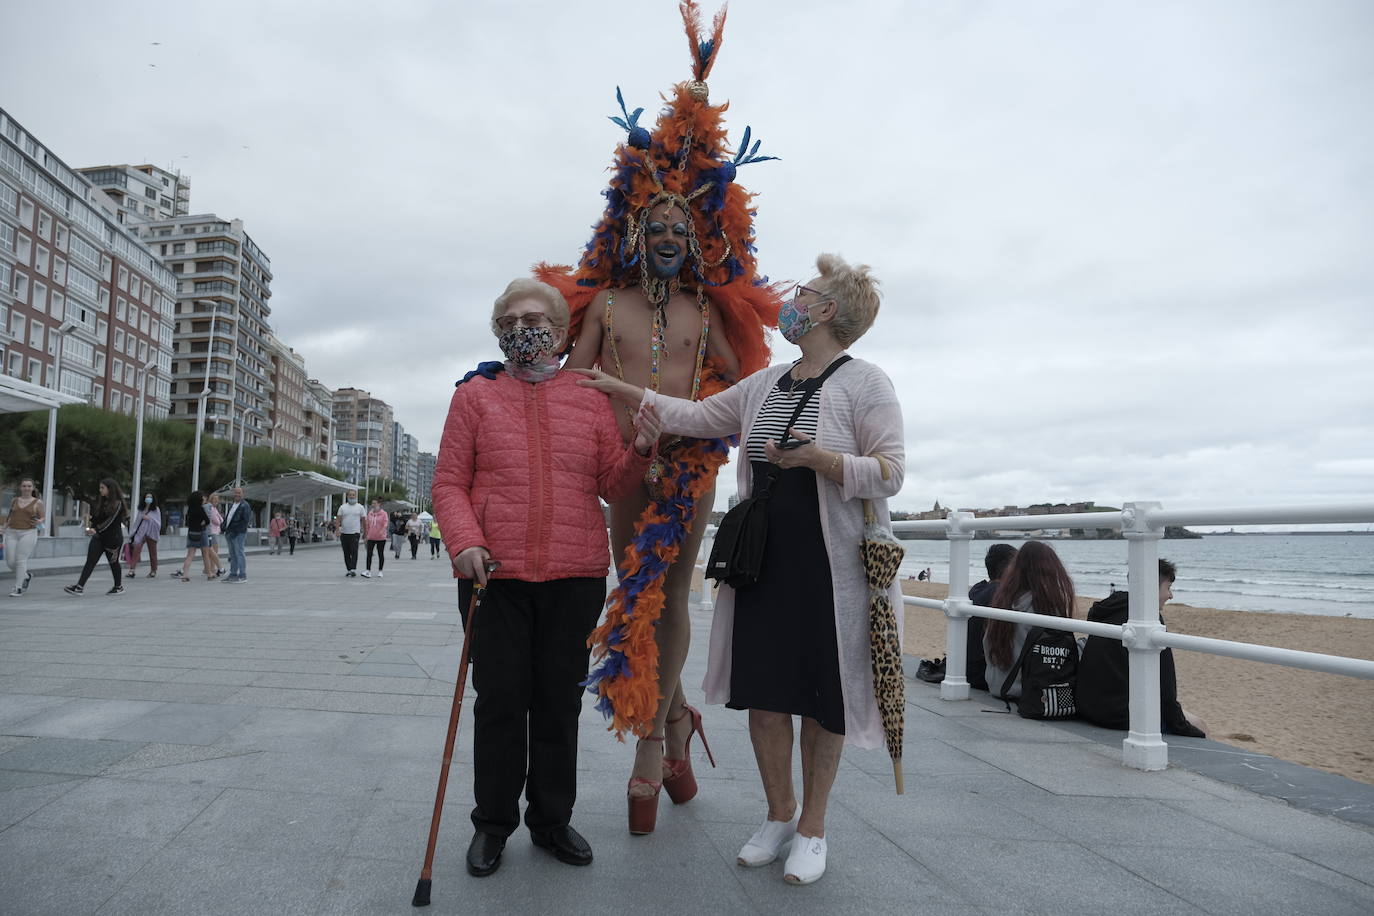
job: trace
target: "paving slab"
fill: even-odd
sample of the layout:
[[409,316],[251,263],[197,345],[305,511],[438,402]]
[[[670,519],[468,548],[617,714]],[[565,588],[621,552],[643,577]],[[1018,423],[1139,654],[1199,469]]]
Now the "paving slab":
[[[0,614],[0,912],[126,914],[407,913],[427,835],[462,637],[454,587],[443,563],[398,563],[384,580],[345,580],[333,550],[250,561],[250,582],[237,587],[140,579],[135,601],[62,595],[51,578]],[[471,689],[465,701],[437,854],[432,912],[604,913],[609,905],[642,913],[1152,913],[1374,913],[1374,829],[1359,818],[1374,801],[1374,788],[1208,742],[1174,742],[1174,765],[1158,774],[1127,770],[1119,762],[1122,733],[1008,717],[983,695],[968,703],[945,703],[931,684],[908,684],[904,795],[896,796],[885,751],[845,751],[826,822],[831,864],[823,881],[803,889],[784,884],[779,863],[755,870],[737,867],[735,857],[766,811],[744,713],[708,707],[705,726],[719,766],[710,769],[698,741],[693,754],[701,794],[688,805],[662,802],[655,834],[630,838],[625,829],[625,787],[634,747],[615,740],[589,702],[583,705],[576,826],[590,839],[597,860],[587,869],[563,866],[517,830],[495,877],[474,880],[463,872],[471,803]],[[693,613],[694,647],[684,679],[690,700],[699,703],[709,613]],[[81,875],[55,882],[53,862]]]

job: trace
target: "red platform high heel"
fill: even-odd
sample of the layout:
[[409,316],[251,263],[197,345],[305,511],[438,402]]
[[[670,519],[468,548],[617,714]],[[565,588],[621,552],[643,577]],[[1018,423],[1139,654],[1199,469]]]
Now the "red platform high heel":
[[[630,835],[647,835],[655,830],[659,795],[664,783],[633,775],[627,785],[628,824]],[[631,794],[633,789],[641,785],[653,787],[653,794],[638,796]],[[665,738],[652,736],[640,740],[663,742]]]
[[702,726],[702,715],[697,709],[684,703],[682,713],[674,719],[666,720],[669,724],[679,721],[686,715],[690,715],[692,727],[684,745],[684,758],[680,759],[663,758],[665,773],[662,784],[674,804],[683,804],[694,798],[699,789],[693,772],[690,755],[690,744],[693,736],[700,733],[711,767],[716,765]]

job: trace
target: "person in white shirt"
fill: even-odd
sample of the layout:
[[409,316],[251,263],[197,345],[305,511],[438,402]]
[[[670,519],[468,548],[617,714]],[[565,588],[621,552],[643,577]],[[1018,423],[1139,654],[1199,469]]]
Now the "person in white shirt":
[[347,577],[356,577],[356,570],[359,542],[366,511],[363,506],[358,503],[356,490],[351,490],[346,492],[346,502],[340,506],[335,519],[340,535],[340,540],[343,551]]

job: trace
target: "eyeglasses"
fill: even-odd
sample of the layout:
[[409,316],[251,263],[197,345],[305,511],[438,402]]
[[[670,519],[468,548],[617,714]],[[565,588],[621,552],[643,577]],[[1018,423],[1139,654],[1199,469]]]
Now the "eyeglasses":
[[501,331],[506,331],[515,327],[517,323],[525,327],[545,327],[553,326],[547,315],[537,312],[516,316],[504,316],[496,321],[496,325]]
[[798,283],[794,289],[792,297],[793,302],[804,293],[810,293],[820,297],[825,295],[822,291],[814,289]]

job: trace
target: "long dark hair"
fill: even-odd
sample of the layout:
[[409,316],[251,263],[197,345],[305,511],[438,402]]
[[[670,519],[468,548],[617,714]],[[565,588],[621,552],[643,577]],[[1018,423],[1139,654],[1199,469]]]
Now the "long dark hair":
[[203,505],[204,500],[204,496],[202,492],[198,490],[192,490],[188,495],[186,499],[186,503],[188,510],[193,507]]
[[144,494],[146,498],[150,498],[152,502],[146,502],[144,506],[137,507],[146,513],[155,510],[159,509],[159,506],[156,495],[152,493]]
[[[1019,596],[1030,593],[1032,612],[1048,616],[1074,617],[1075,593],[1072,580],[1054,550],[1044,542],[1032,541],[1022,547],[1003,574],[998,588],[991,602],[992,607],[1010,609]],[[1011,648],[1016,626],[1013,622],[988,619],[985,630],[988,660],[999,668],[1009,669],[1013,662]]]
[[97,497],[97,514],[103,517],[113,512],[119,514],[121,521],[127,513],[127,508],[124,504],[122,490],[117,482],[112,478],[101,479],[100,484],[106,488],[106,495]]

